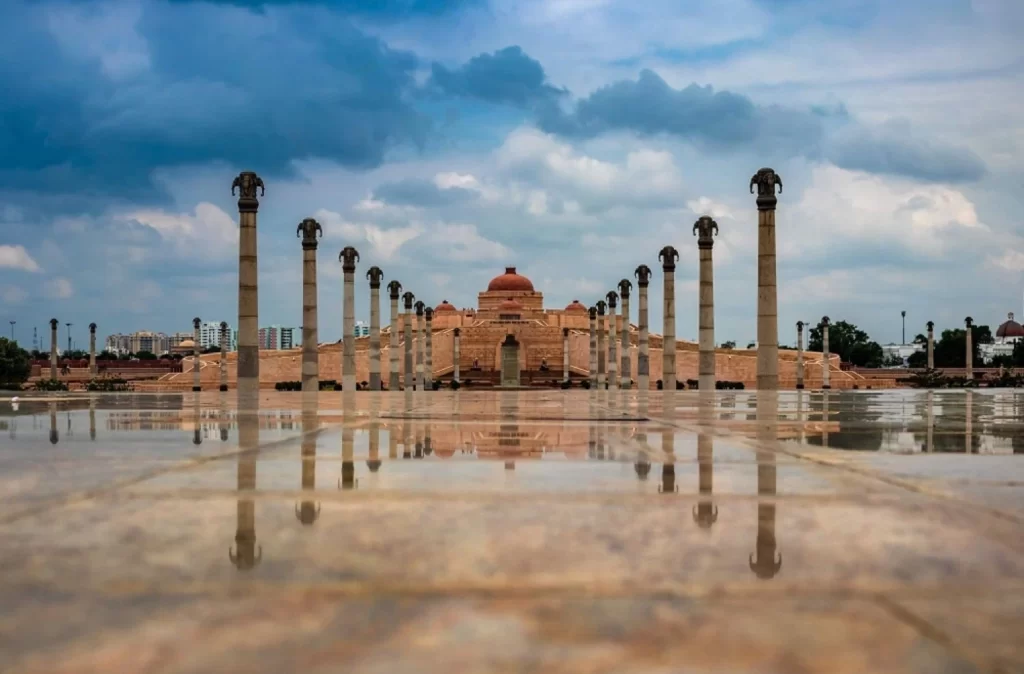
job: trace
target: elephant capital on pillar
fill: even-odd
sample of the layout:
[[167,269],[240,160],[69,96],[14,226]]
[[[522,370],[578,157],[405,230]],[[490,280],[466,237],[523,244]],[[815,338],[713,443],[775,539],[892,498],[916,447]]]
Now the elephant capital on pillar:
[[693,227],[693,234],[698,236],[698,248],[712,248],[714,243],[714,236],[719,233],[719,228],[716,221],[708,216],[701,216],[695,223]]
[[927,329],[931,333],[934,329],[934,323],[933,321],[929,321],[926,323]]
[[59,322],[57,318],[52,318],[50,321],[51,330],[56,330],[58,326]]
[[679,257],[678,251],[672,246],[664,246],[659,253],[658,258],[662,263],[664,272],[674,271]]
[[297,227],[296,236],[302,239],[302,248],[305,250],[316,250],[318,246],[318,238],[323,236],[323,230],[321,225],[313,218],[305,218]]
[[263,181],[255,172],[249,171],[242,171],[234,180],[232,184],[231,191],[233,196],[237,188],[239,194],[238,205],[239,212],[252,212],[254,213],[258,211],[259,203],[257,196],[257,189],[262,197],[265,193],[265,186]]
[[434,311],[432,307],[426,307],[423,312],[425,319],[427,323],[431,323],[433,317]]
[[798,332],[803,332],[804,327],[805,325],[803,321],[797,321],[796,325]]
[[373,266],[367,271],[366,278],[369,280],[371,289],[379,289],[381,282],[383,279],[383,271],[377,266]]
[[597,316],[604,316],[606,313],[606,308],[607,306],[604,300],[599,300],[596,305]]
[[460,337],[461,333],[461,329],[459,328],[455,328],[454,331],[454,335],[456,338]]
[[396,280],[392,280],[388,285],[387,288],[389,292],[389,296],[391,300],[398,300],[400,297],[400,293],[402,289],[402,286],[400,282]]
[[355,270],[356,262],[359,261],[360,257],[356,249],[351,246],[347,246],[339,253],[339,259],[342,263],[343,272],[348,273],[353,273]]
[[89,326],[90,333],[94,335],[96,331],[97,327],[97,323],[90,323]]
[[624,300],[628,299],[630,296],[630,292],[632,288],[632,284],[630,280],[624,278],[619,281],[617,285],[619,292],[620,297]]
[[638,280],[638,286],[643,288],[648,286],[652,273],[651,269],[647,265],[641,264],[636,269],[634,273]]
[[598,314],[598,310],[596,306],[591,306],[588,310],[589,317],[591,321],[595,321]]
[[750,181],[750,191],[753,195],[755,186],[757,187],[757,198],[756,202],[759,210],[774,210],[777,203],[776,192],[775,187],[778,186],[778,192],[782,193],[783,184],[780,176],[771,168],[760,168],[753,176]]
[[830,318],[826,315],[827,316],[823,316],[820,323],[820,327],[825,327],[827,328],[830,324]]
[[966,317],[965,320],[965,326],[970,329],[973,325],[973,318],[971,317]]
[[422,301],[417,301],[414,306],[417,317],[423,317],[425,312],[426,304]]
[[617,306],[618,296],[615,291],[609,291],[606,295],[607,302],[608,304],[608,308],[614,310]]
[[413,310],[413,304],[415,296],[412,292],[406,291],[402,296],[404,307],[407,312]]
[[193,319],[193,326],[195,330],[199,329],[201,324],[201,320],[198,316]]

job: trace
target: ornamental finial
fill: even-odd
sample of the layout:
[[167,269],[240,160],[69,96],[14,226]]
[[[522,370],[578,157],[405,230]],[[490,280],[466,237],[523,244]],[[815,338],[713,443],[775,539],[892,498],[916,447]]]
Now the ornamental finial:
[[407,312],[413,309],[413,303],[416,296],[411,292],[408,291],[403,294],[402,298],[404,303],[404,307]]
[[359,254],[355,248],[351,246],[347,246],[339,253],[339,261],[342,261],[343,272],[348,273],[354,272],[356,263],[360,258]]
[[630,292],[632,288],[632,282],[628,279],[624,278],[619,281],[617,286],[618,288],[620,297],[624,300],[630,298]]
[[393,280],[388,284],[387,288],[389,292],[390,299],[396,300],[399,299],[402,286],[400,282],[396,280]]
[[423,316],[426,304],[422,301],[417,301],[414,306],[417,316]]
[[321,225],[313,218],[305,218],[297,227],[296,236],[302,239],[302,245],[303,249],[315,250],[318,244],[316,239],[323,236],[323,230]]
[[662,248],[658,256],[659,261],[662,261],[663,269],[666,272],[675,270],[675,263],[679,258],[678,252],[674,247],[669,245]]
[[714,236],[719,233],[719,228],[716,221],[708,216],[701,216],[693,226],[693,234],[698,236],[698,246],[701,248],[709,248],[713,246],[714,240]]
[[753,195],[755,184],[757,187],[757,203],[759,210],[774,210],[777,202],[775,187],[778,186],[778,192],[782,193],[783,184],[780,176],[771,168],[761,168],[752,177],[750,183],[750,191]]
[[634,273],[638,280],[638,287],[644,287],[648,286],[652,272],[650,268],[645,264],[641,264],[636,269]]
[[366,278],[369,279],[371,289],[379,289],[383,276],[383,271],[377,266],[373,266],[366,272]]
[[263,181],[255,172],[249,171],[243,171],[233,180],[231,192],[234,196],[236,188],[239,194],[238,205],[239,212],[257,212],[259,205],[257,197],[257,188],[262,196],[265,194],[265,186]]
[[600,300],[596,303],[597,313],[598,316],[603,316],[606,314],[606,310],[607,306],[605,300]]

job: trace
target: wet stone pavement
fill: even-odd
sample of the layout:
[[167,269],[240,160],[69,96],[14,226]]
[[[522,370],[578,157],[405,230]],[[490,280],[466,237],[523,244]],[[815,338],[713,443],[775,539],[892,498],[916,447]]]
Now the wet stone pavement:
[[0,404],[0,671],[25,673],[358,672],[523,672],[736,673],[1022,672],[1024,662],[1024,394],[1012,391],[715,392],[596,392],[560,391],[324,393],[312,401],[297,393],[264,393],[258,409],[236,409],[234,394],[39,396]]

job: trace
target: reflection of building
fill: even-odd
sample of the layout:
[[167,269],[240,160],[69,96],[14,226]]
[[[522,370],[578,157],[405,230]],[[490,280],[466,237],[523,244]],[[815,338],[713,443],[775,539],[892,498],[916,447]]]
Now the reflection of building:
[[283,327],[279,325],[271,325],[271,326],[260,328],[258,334],[258,344],[260,349],[273,350],[279,350],[295,348],[295,328],[287,327]]

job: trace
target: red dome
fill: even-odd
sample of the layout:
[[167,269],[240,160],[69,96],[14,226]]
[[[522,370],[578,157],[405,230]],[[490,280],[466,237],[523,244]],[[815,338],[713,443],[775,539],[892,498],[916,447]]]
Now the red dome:
[[996,337],[1001,338],[1007,338],[1024,337],[1024,326],[1014,320],[1014,314],[1010,313],[1008,316],[1008,320],[999,326],[996,332]]
[[588,308],[580,303],[575,298],[565,309],[566,312],[574,312],[578,313],[587,314],[588,312]]
[[446,312],[452,312],[456,311],[455,307],[448,302],[447,300],[443,300],[435,309],[435,313]]
[[455,453],[455,449],[447,449],[441,450],[439,449],[434,452],[439,458],[446,459],[451,458]]
[[510,298],[501,303],[498,308],[498,311],[503,313],[520,312],[524,309],[523,305],[514,299]]
[[534,291],[534,287],[531,281],[527,278],[516,273],[516,267],[506,267],[505,273],[492,279],[488,285],[488,292],[499,291],[523,291],[530,292]]

